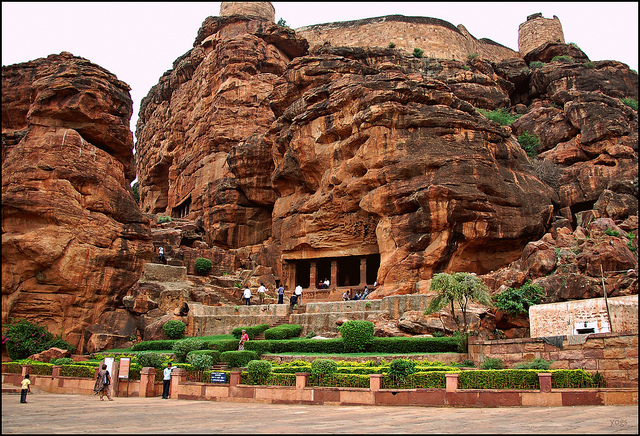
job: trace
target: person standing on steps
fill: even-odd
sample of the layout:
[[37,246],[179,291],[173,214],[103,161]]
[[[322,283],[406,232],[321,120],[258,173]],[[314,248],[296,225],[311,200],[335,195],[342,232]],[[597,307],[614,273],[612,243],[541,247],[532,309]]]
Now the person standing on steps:
[[173,370],[177,368],[177,366],[172,366],[170,362],[168,362],[166,367],[163,371],[163,390],[162,399],[167,399],[169,398],[169,394],[171,379],[171,374]]
[[159,262],[163,264],[167,263],[166,262],[166,259],[164,255],[164,250],[162,246],[160,246],[159,249],[158,254]]
[[263,284],[264,283],[261,283],[259,288],[258,289],[258,294],[261,306],[263,304],[264,304],[265,297],[267,289],[266,288]]
[[296,287],[294,292],[296,296],[298,306],[302,305],[301,304],[302,288],[299,284]]
[[277,291],[278,295],[278,304],[283,304],[284,294],[284,287],[281,285],[278,289]]
[[251,292],[250,288],[248,286],[244,288],[243,296],[245,300],[245,304],[246,306],[250,306]]

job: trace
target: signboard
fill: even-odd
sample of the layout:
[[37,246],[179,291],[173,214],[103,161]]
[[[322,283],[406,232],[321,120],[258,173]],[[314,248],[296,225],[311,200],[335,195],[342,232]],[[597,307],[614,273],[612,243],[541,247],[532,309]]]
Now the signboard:
[[128,379],[130,364],[130,358],[121,358],[120,360],[119,373],[118,377],[121,378]]
[[222,372],[212,372],[211,374],[211,378],[210,382],[213,383],[226,383],[226,373]]
[[104,362],[105,366],[106,365],[110,375],[113,374],[113,366],[115,359],[112,357],[105,357]]

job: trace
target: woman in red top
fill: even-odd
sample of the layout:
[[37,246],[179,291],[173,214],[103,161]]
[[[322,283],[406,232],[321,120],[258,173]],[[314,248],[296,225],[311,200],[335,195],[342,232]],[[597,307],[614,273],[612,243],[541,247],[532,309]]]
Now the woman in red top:
[[249,340],[249,338],[245,330],[242,330],[241,338],[240,339],[239,346],[238,350],[244,350],[244,343]]

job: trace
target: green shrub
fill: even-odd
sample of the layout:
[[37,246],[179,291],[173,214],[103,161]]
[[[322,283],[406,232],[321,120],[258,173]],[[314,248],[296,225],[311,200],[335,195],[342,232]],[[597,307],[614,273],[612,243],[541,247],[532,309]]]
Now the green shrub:
[[257,326],[242,326],[234,328],[231,333],[235,338],[240,339],[243,328],[251,340],[256,336],[270,328],[268,324],[262,324]]
[[161,368],[165,365],[165,356],[162,354],[156,353],[152,351],[144,351],[136,354],[136,361],[142,368],[146,367]]
[[22,370],[22,364],[20,364],[16,362],[7,362],[2,364],[5,365],[6,371],[7,373],[16,374],[21,374]]
[[416,362],[412,360],[404,359],[394,359],[389,366],[387,374],[395,379],[399,383],[403,382],[408,376],[416,372]]
[[332,374],[336,372],[338,367],[337,363],[333,360],[320,358],[314,360],[311,364],[311,375],[327,376]]
[[499,358],[493,358],[489,357],[484,359],[480,366],[481,369],[487,370],[492,369],[490,370],[502,369],[504,368],[504,364],[502,360]]
[[186,326],[185,323],[179,320],[168,320],[163,326],[163,331],[165,335],[171,339],[182,339],[186,330]]
[[461,389],[533,389],[537,390],[540,389],[538,373],[540,371],[534,370],[514,370],[497,368],[484,371],[483,370],[463,371],[459,371],[458,387]]
[[254,383],[262,385],[266,384],[268,378],[272,370],[272,364],[270,361],[262,360],[250,360],[247,365],[247,369],[249,377]]
[[61,367],[60,374],[61,376],[70,377],[93,378],[95,375],[95,367],[92,367],[81,365],[68,364]]
[[212,261],[208,259],[200,257],[195,260],[195,262],[194,266],[195,272],[199,275],[204,276],[208,274],[212,267]]
[[533,61],[529,64],[529,68],[532,70],[534,70],[542,67],[546,64],[544,62],[538,61]]
[[490,120],[496,122],[501,125],[508,126],[522,115],[516,114],[512,114],[504,108],[499,109],[491,111],[483,109],[478,108],[476,110]]
[[72,358],[53,358],[49,361],[54,365],[65,365],[74,364],[74,362]]
[[192,365],[195,371],[200,371],[209,370],[214,363],[213,356],[206,354],[193,354],[189,353],[186,359],[188,364]]
[[189,352],[186,359],[187,363],[191,363],[190,362],[189,360],[191,356],[198,355],[206,355],[210,357],[212,362],[211,365],[214,365],[220,362],[220,356],[221,352],[217,350],[195,350]]
[[302,331],[302,326],[293,324],[283,324],[274,328],[270,328],[264,331],[264,335],[265,339],[281,340],[290,338],[299,337]]
[[350,374],[343,374],[335,373],[327,376],[317,375],[310,375],[308,383],[309,386],[322,386],[331,387],[370,388],[370,378],[368,375]]
[[248,362],[252,360],[259,360],[259,355],[255,351],[247,350],[240,351],[228,351],[221,353],[220,358],[222,362],[226,362],[230,368],[239,368],[247,366]]
[[586,68],[590,69],[594,69],[595,68],[595,64],[592,62],[586,62],[583,64]]
[[574,388],[593,387],[594,384],[592,376],[587,373],[584,370],[581,369],[577,370],[555,370],[549,371],[552,375],[552,389]]
[[618,231],[607,228],[605,232],[606,235],[610,236],[619,237],[620,235]]
[[338,329],[344,343],[345,350],[348,352],[361,352],[365,350],[367,346],[373,341],[374,336],[374,325],[371,321],[355,320],[344,322]]
[[413,51],[412,55],[417,58],[422,58],[423,56],[424,50],[423,50],[419,48],[414,48]]
[[315,337],[315,332],[313,331],[309,331],[309,332],[305,337],[306,339],[310,339],[314,337]]
[[638,101],[634,99],[630,98],[622,98],[621,101],[624,104],[636,111],[638,110]]
[[184,363],[187,355],[190,351],[204,349],[204,343],[202,340],[195,338],[187,338],[175,342],[172,349],[174,353],[176,360],[181,363]]
[[131,351],[139,351],[162,350],[172,350],[174,344],[178,341],[174,340],[156,340],[154,341],[142,341],[133,345],[131,348]]
[[527,313],[530,306],[540,303],[545,296],[544,290],[541,286],[531,284],[531,281],[527,281],[523,286],[517,289],[509,288],[499,294],[495,297],[496,307],[516,316],[521,313]]
[[12,320],[12,322],[3,326],[4,330],[2,337],[3,344],[5,344],[8,355],[13,360],[17,360],[26,358],[33,354],[39,353],[52,347],[62,348],[74,352],[75,348],[59,336],[55,337],[44,327],[32,323],[24,319],[19,320]]
[[164,223],[171,222],[172,220],[171,216],[162,216],[162,215],[157,217],[157,223],[162,224],[160,223]]
[[396,44],[392,42],[390,42],[388,46],[388,48],[392,48],[392,49],[396,47]]
[[540,139],[535,135],[529,134],[529,132],[525,132],[517,138],[518,142],[523,149],[527,154],[528,156],[532,157],[537,155],[540,144]]
[[471,61],[479,57],[479,54],[475,53],[470,53],[468,56],[468,60]]
[[531,361],[518,364],[513,368],[518,369],[526,369],[545,370],[549,370],[550,366],[553,361],[548,361],[544,359],[540,358],[536,358]]
[[573,63],[574,61],[575,60],[571,57],[566,55],[560,55],[553,57],[551,60],[551,62],[569,62]]

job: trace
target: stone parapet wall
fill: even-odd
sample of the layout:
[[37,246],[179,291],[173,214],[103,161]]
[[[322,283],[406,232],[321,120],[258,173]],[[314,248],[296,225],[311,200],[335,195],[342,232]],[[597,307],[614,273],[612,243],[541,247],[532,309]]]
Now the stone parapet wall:
[[307,335],[310,331],[316,334],[331,333],[338,333],[338,320],[366,320],[370,317],[378,317],[386,314],[386,311],[376,310],[353,310],[344,312],[333,312],[292,314],[290,317],[290,323],[303,326],[302,336]]
[[170,282],[181,281],[188,282],[187,273],[187,268],[183,266],[174,266],[152,263],[146,263],[140,281],[147,281]]
[[470,359],[479,364],[487,358],[500,358],[509,367],[538,358],[553,361],[550,369],[577,369],[582,368],[593,375],[596,371],[602,374],[610,387],[638,387],[638,336],[636,332],[590,334],[583,343],[576,343],[575,336],[563,336],[562,349],[545,342],[540,338],[528,338],[485,341],[476,337],[470,337],[468,353]]
[[522,57],[534,49],[547,42],[565,43],[562,26],[559,20],[555,15],[552,19],[547,19],[541,16],[534,15],[527,18],[526,22],[520,24],[518,31],[518,41],[519,51]]
[[478,40],[468,33],[463,26],[456,27],[445,21],[433,18],[423,17],[407,17],[400,15],[393,15],[360,20],[321,24],[303,27],[296,29],[296,34],[308,40],[310,47],[327,43],[333,46],[362,47],[388,47],[391,43],[395,44],[395,48],[411,53],[417,47],[424,51],[423,56],[437,58],[461,60],[466,60],[470,54],[477,53],[487,60],[498,61],[508,58],[519,57],[517,52],[499,44],[485,40]]

